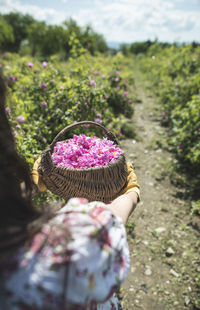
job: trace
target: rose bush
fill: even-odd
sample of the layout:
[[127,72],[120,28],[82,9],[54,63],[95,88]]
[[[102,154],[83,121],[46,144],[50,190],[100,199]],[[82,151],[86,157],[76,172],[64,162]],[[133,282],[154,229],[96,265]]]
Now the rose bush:
[[200,69],[200,47],[192,44],[177,46],[174,45],[166,48],[159,48],[159,44],[155,44],[150,47],[147,55],[139,60],[142,69],[152,83],[152,89],[157,97],[161,112],[161,121],[163,125],[168,126],[169,130],[168,143],[168,148],[175,153],[178,160],[176,167],[176,171],[181,174],[184,179],[183,183],[192,197],[199,197],[200,171]]
[[150,73],[153,89],[159,101],[164,124],[169,126],[170,130],[169,144],[171,149],[176,153],[180,161],[188,165],[190,169],[194,169],[200,176],[200,124],[200,86],[200,73],[199,69],[200,65],[200,47],[194,48],[192,44],[184,45],[179,47],[173,46],[162,49],[157,48],[155,43],[149,50],[148,55],[140,60],[140,63],[146,75]]
[[[56,55],[47,60],[39,60],[7,53],[2,55],[1,62],[4,75],[7,79],[9,91],[7,111],[10,120],[20,153],[25,156],[32,167],[34,160],[48,144],[50,144],[57,133],[66,126],[76,121],[88,120],[95,121],[102,124],[120,138],[123,137],[123,128],[126,124],[126,116],[130,117],[133,112],[133,107],[131,96],[135,96],[129,86],[132,82],[131,75],[131,70],[128,71],[125,58],[121,55],[103,57],[99,56],[93,57],[86,53],[76,58],[71,58],[62,63]],[[91,136],[98,133],[98,129],[91,127],[76,129],[76,134],[84,133]],[[120,110],[115,107],[121,106]],[[112,82],[115,77],[115,83]]]

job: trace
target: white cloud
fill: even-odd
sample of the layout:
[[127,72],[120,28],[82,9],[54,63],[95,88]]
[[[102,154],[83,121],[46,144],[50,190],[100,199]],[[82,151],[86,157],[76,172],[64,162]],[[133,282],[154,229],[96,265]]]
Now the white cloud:
[[[188,41],[195,40],[199,41],[200,25],[200,8],[195,10],[191,7],[188,11],[180,8],[180,2],[182,8],[187,1],[188,0],[95,0],[91,1],[91,7],[84,6],[84,1],[78,0],[73,0],[77,2],[77,12],[71,15],[82,27],[90,23],[96,31],[103,34],[108,41],[127,42],[139,41],[157,38],[162,41]],[[67,8],[69,0],[60,0],[67,9],[62,11],[51,8],[42,9],[35,5],[22,4],[19,0],[0,0],[0,8],[2,13],[6,13],[13,10],[31,14],[37,19],[41,20],[45,20],[50,23],[55,24],[61,23],[62,21],[70,16],[70,6]],[[199,0],[190,0],[190,3],[197,5]],[[50,7],[51,1],[48,2]]]
[[167,40],[172,41],[179,39],[180,41],[195,40],[199,40],[197,34],[200,29],[199,15],[199,11],[185,11],[175,9],[175,1],[156,0],[152,1],[148,0],[120,0],[104,1],[96,0],[96,6],[90,9],[84,9],[79,11],[74,17],[82,26],[89,22],[93,25],[96,30],[104,34],[108,41],[115,41],[130,42],[157,38],[163,41]]
[[[41,7],[35,5],[23,4],[18,0],[1,0],[0,3],[0,10],[2,14],[9,13],[7,12],[13,11],[20,12],[23,14],[28,14],[32,15],[35,19],[40,20],[44,20],[53,24],[57,24],[62,22],[66,17],[64,13],[62,11],[58,11],[54,9],[50,8],[44,8],[46,9],[40,8]],[[62,0],[65,1],[67,0]]]

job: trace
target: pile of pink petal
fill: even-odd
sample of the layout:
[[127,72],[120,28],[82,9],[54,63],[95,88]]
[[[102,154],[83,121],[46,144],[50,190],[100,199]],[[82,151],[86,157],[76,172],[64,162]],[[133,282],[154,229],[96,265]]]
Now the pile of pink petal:
[[88,137],[83,134],[78,136],[74,134],[73,139],[71,139],[64,141],[57,142],[54,148],[52,155],[52,159],[54,164],[61,167],[65,167],[73,169],[84,169],[92,167],[105,166],[109,163],[113,163],[123,152],[120,148],[113,143],[114,142],[105,138],[101,139],[96,137]]

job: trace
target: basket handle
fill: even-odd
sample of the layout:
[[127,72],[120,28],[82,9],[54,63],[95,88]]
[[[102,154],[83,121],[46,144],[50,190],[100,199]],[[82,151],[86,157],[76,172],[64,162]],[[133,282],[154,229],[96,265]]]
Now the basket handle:
[[50,147],[51,151],[54,148],[55,144],[59,141],[61,137],[67,133],[67,132],[73,128],[83,125],[93,125],[97,127],[98,127],[103,130],[106,135],[106,137],[110,140],[111,140],[117,145],[119,145],[119,143],[117,139],[113,133],[109,131],[103,126],[98,123],[91,121],[80,121],[82,122],[77,122],[66,127],[59,132],[53,140],[49,147]]

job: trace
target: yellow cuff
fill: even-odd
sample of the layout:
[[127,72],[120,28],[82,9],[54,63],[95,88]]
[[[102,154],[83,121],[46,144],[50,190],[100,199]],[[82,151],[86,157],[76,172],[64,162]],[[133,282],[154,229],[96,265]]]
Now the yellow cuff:
[[137,177],[134,171],[132,164],[129,162],[127,162],[127,167],[128,171],[127,182],[126,187],[122,190],[120,194],[124,194],[132,191],[137,193],[138,197],[138,201],[140,201],[140,187],[138,183],[137,182]]
[[127,189],[126,190],[124,193],[126,194],[130,192],[135,192],[137,194],[138,198],[138,203],[140,200],[140,190],[137,186],[133,185],[134,186],[130,187]]
[[32,177],[32,179],[34,183],[38,188],[39,191],[43,191],[47,190],[47,188],[42,179],[42,176],[39,174],[37,169],[41,159],[40,156],[35,162],[33,166],[33,168],[31,173]]

